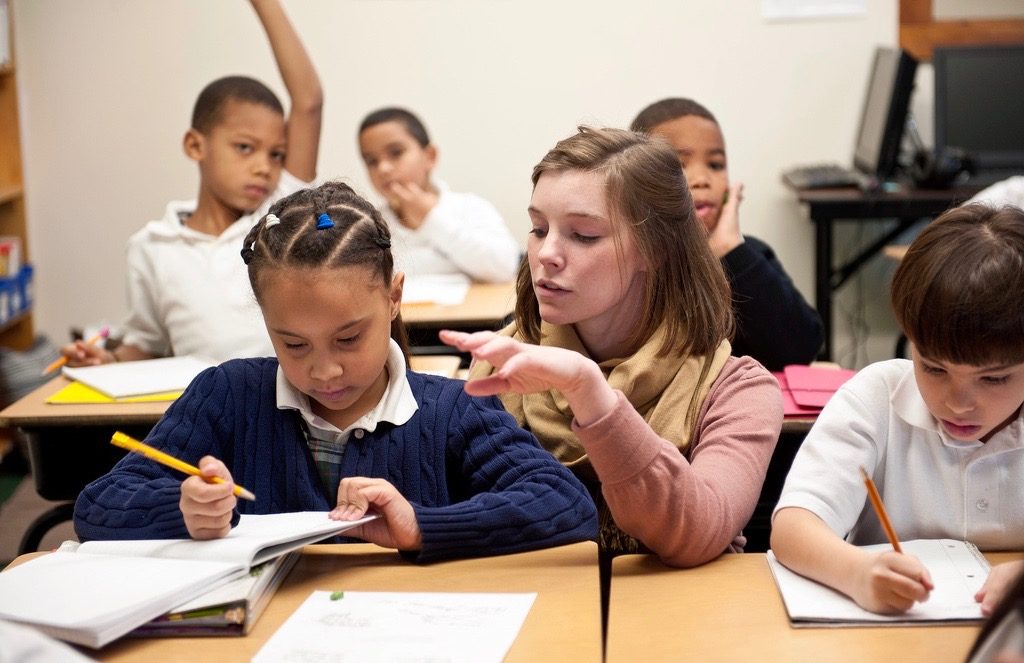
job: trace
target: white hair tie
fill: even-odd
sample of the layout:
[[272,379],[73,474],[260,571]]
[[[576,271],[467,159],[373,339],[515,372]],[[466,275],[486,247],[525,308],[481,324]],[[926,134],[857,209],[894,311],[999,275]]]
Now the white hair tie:
[[280,224],[280,219],[274,214],[267,214],[265,222],[265,228],[269,228],[275,225]]

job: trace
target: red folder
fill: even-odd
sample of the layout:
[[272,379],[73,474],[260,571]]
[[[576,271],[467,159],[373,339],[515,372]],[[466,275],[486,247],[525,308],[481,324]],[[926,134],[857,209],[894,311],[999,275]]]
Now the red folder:
[[798,406],[806,408],[822,408],[840,386],[856,373],[852,370],[798,365],[785,366],[784,372],[787,385],[794,401]]

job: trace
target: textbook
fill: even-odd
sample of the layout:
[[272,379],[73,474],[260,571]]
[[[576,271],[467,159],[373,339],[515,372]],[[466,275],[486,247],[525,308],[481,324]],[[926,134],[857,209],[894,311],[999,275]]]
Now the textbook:
[[113,399],[120,399],[151,394],[164,394],[183,391],[194,378],[203,370],[213,365],[207,361],[191,356],[181,356],[146,360],[110,363],[97,366],[73,367],[63,367],[62,372],[67,378],[80,382]]
[[188,539],[67,542],[54,553],[43,555],[0,573],[0,618],[32,626],[51,636],[97,649],[184,603],[227,582],[243,576],[256,565],[377,518],[374,514],[355,521],[334,521],[324,512],[300,512],[266,515],[242,515],[239,524],[224,538],[200,541]]
[[249,632],[275,592],[300,556],[299,551],[293,551],[254,567],[246,574],[199,596],[140,626],[127,635],[131,637],[224,636],[242,636]]
[[[767,554],[769,567],[779,590],[792,626],[799,627],[897,626],[982,622],[981,606],[973,597],[986,580],[990,567],[984,557],[972,543],[948,539],[918,539],[900,543],[904,553],[917,557],[929,570],[934,586],[928,601],[917,603],[906,613],[895,615],[876,614],[862,608],[846,595],[791,571],[778,562],[771,550]],[[861,547],[870,551],[892,550],[891,546],[887,543]]]

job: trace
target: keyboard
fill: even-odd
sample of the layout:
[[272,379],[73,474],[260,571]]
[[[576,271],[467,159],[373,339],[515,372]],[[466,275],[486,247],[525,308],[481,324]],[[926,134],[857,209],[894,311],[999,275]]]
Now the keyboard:
[[790,187],[796,189],[840,188],[845,187],[859,187],[864,185],[865,179],[862,174],[837,164],[825,163],[793,167],[783,172],[782,179]]

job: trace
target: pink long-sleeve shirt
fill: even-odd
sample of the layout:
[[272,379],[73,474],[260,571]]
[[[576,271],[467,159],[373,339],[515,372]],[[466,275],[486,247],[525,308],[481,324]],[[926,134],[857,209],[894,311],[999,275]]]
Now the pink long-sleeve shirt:
[[693,441],[685,456],[676,446],[651,429],[620,391],[617,406],[610,413],[584,428],[573,423],[572,429],[582,443],[600,480],[603,496],[618,527],[642,542],[667,564],[682,567],[695,566],[714,559],[727,550],[741,551],[745,541],[740,532],[753,513],[782,425],[782,401],[777,381],[759,363],[748,357],[732,358],[727,362],[702,405]]

